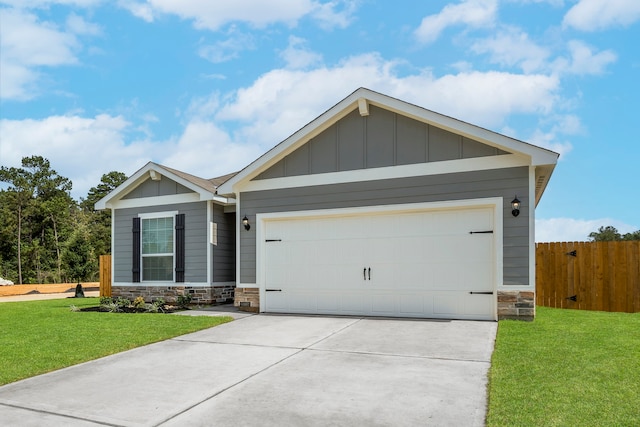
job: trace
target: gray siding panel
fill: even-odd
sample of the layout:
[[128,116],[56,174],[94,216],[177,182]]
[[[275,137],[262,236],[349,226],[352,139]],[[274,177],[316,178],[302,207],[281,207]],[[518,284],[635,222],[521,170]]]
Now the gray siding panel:
[[396,164],[403,165],[427,162],[427,125],[412,119],[402,116],[397,116],[396,157]]
[[193,191],[182,185],[172,180],[165,177],[163,177],[158,181],[154,181],[149,178],[126,195],[122,199],[130,199],[152,197],[181,194],[192,193]]
[[304,175],[309,174],[309,144],[305,144],[285,158],[285,175],[290,176]]
[[428,157],[428,162],[442,161],[460,159],[461,157],[461,136],[452,133],[430,125],[429,130]]
[[357,110],[354,111],[343,119],[338,123],[338,169],[341,171],[360,169],[364,168],[364,125]]
[[235,241],[236,237],[235,232],[236,217],[235,213],[224,213],[224,206],[213,204],[213,220],[217,225],[217,245],[214,245],[212,253],[213,261],[213,271],[212,278],[213,282],[220,282],[235,281],[236,266],[235,261]]
[[332,172],[336,172],[338,163],[337,156],[337,126],[335,125],[310,141],[310,153],[311,173],[314,174]]
[[185,282],[206,282],[207,277],[206,264],[207,225],[206,220],[206,202],[180,204],[124,209],[119,209],[114,212],[114,262],[113,281],[118,282],[131,282],[132,276],[132,229],[131,225],[132,219],[140,213],[147,213],[173,211],[185,214]]
[[[520,195],[528,194],[528,167],[523,167],[404,178],[389,180],[370,181],[241,193],[242,211],[254,225],[256,213],[265,213],[338,208],[428,202],[471,199],[475,198],[502,197],[504,201],[503,210],[504,284],[529,285],[528,199]],[[255,226],[249,231],[242,230],[240,234],[241,245],[240,262],[240,282],[245,283],[255,283],[256,257]],[[510,202],[517,193],[522,201],[521,214],[517,217],[512,217]]]
[[396,163],[394,157],[395,149],[395,136],[396,132],[395,125],[395,119],[396,115],[390,111],[379,108],[372,108],[369,115],[366,119],[366,167],[369,168],[392,166]]
[[368,116],[361,117],[357,108],[323,132],[257,176],[255,180],[292,176],[382,167],[449,160],[505,154],[505,152],[478,142],[372,105]]
[[467,138],[462,138],[462,158],[471,158],[488,156],[497,155],[499,151],[495,148]]

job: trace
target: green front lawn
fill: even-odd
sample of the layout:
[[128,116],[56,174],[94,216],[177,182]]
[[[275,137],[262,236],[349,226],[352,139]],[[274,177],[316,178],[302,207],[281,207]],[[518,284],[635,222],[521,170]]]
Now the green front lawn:
[[148,344],[214,326],[233,320],[229,317],[186,316],[159,314],[128,314],[89,312],[70,312],[70,304],[80,307],[94,306],[98,305],[98,298],[86,298],[84,299],[63,299],[39,301],[0,303],[0,385]]
[[640,426],[640,313],[633,314],[554,309],[538,307],[536,320],[532,322],[512,321],[500,321],[490,376],[487,426]]

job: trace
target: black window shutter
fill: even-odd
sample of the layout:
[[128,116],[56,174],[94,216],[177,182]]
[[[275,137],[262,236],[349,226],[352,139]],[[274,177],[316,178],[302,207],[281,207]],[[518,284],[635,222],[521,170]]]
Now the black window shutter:
[[140,247],[141,243],[140,230],[140,217],[133,217],[132,237],[132,254],[132,282],[136,283],[140,283]]
[[177,214],[175,220],[176,241],[175,266],[176,264],[175,273],[175,282],[185,282],[185,214]]

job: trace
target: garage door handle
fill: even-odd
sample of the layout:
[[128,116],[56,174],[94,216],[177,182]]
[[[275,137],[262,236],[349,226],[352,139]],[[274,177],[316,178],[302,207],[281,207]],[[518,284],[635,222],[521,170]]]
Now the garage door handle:
[[363,271],[363,280],[367,281],[365,280],[367,279],[366,276],[366,269],[367,271],[366,266]]
[[487,292],[481,291],[470,291],[469,294],[476,294],[489,295],[493,295],[494,293],[495,292],[489,291],[485,291]]
[[371,280],[371,268],[368,268],[368,280]]

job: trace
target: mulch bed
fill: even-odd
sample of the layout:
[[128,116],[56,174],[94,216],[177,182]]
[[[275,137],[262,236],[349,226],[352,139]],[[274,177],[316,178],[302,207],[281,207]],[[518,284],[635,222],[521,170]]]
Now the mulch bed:
[[[189,307],[181,307],[177,306],[165,305],[162,310],[158,310],[157,312],[150,312],[143,308],[129,307],[123,307],[115,313],[141,313],[164,314],[169,314],[177,312],[189,310]],[[90,307],[85,307],[78,310],[81,312],[112,312],[108,309],[100,306],[92,306]]]

